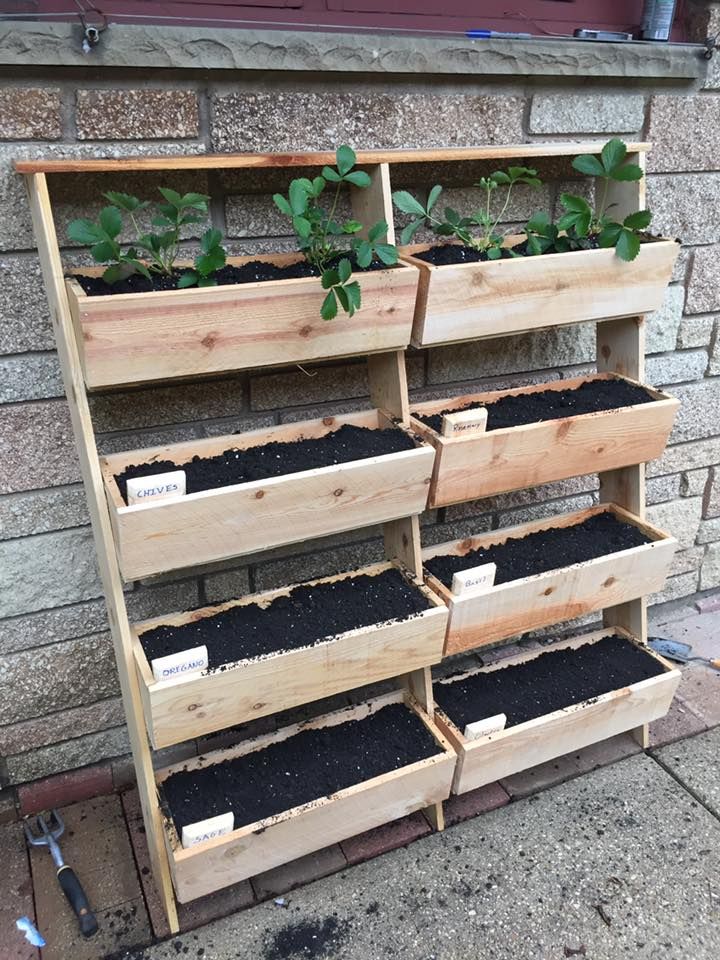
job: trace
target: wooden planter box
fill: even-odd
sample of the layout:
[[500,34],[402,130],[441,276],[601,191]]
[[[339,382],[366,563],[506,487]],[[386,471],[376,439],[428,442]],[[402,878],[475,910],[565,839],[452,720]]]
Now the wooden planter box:
[[593,611],[611,607],[660,590],[665,582],[677,544],[677,540],[614,504],[603,504],[562,516],[523,524],[487,534],[434,546],[423,551],[423,559],[445,554],[463,555],[478,547],[501,543],[511,537],[519,537],[541,530],[570,526],[609,509],[622,520],[634,524],[652,539],[651,543],[528,577],[494,586],[484,592],[472,592],[456,595],[428,572],[425,582],[449,605],[450,613],[444,654],[448,655],[479,647],[560,622],[573,619]]
[[[675,240],[662,240],[642,245],[638,258],[626,263],[616,256],[614,249],[602,249],[455,265],[434,266],[416,258],[414,254],[428,250],[432,244],[415,245],[401,248],[402,260],[419,268],[420,276],[411,343],[418,347],[513,334],[583,321],[608,319],[652,312],[661,306],[680,247]],[[523,241],[524,236],[514,236],[507,239],[507,246]]]
[[[586,474],[590,463],[594,472],[602,472],[656,459],[664,451],[680,402],[660,391],[646,387],[656,402],[622,407],[611,410],[493,430],[468,430],[455,436],[443,436],[416,418],[411,418],[411,426],[437,449],[428,506],[432,508],[478,499],[501,493]],[[454,406],[480,402],[490,403],[504,396],[573,389],[590,380],[628,380],[611,372],[502,391],[472,394],[414,405],[412,414],[433,415]]]
[[178,626],[220,613],[231,608],[256,603],[266,607],[277,597],[289,594],[293,588],[289,586],[189,612],[156,618],[133,626],[134,650],[147,727],[152,746],[156,749],[388,678],[439,662],[442,656],[448,612],[443,602],[395,562],[375,564],[350,573],[309,581],[308,586],[364,575],[374,576],[395,566],[434,604],[431,609],[405,620],[382,622],[345,632],[311,646],[279,652],[260,658],[241,660],[213,672],[183,676],[161,681],[155,680],[138,635],[163,624]]
[[[183,850],[172,822],[166,821],[165,838],[173,881],[178,900],[186,902],[303,856],[446,799],[449,795],[456,757],[448,742],[420,709],[411,700],[407,707],[417,713],[437,741],[438,754],[244,827],[225,835]],[[388,703],[403,701],[403,692],[397,691],[355,707],[350,711],[345,709],[245,742],[234,748],[181,763],[158,774],[158,783],[180,769],[193,769],[247,754],[293,736],[304,729],[336,725],[354,716],[362,719]]]
[[397,427],[381,411],[373,410],[267,428],[237,435],[181,443],[112,455],[100,460],[121,572],[125,580],[133,580],[170,570],[211,562],[421,513],[426,505],[434,456],[433,447],[417,440],[415,449],[192,494],[133,506],[125,505],[113,476],[129,465],[168,458],[182,464],[196,456],[213,456],[233,447],[241,449],[270,442],[319,437],[346,423],[369,427]]
[[591,644],[610,634],[622,634],[662,664],[665,670],[663,674],[638,682],[504,730],[471,740],[466,740],[462,731],[437,707],[435,713],[435,721],[459,755],[453,782],[453,793],[459,794],[469,791],[658,719],[667,713],[681,678],[681,672],[622,629],[613,628],[568,640],[554,645],[546,651],[532,651],[463,674],[438,683],[451,683],[477,673],[485,673],[528,661],[556,650]]
[[[394,268],[356,274],[362,293],[362,307],[352,319],[341,313],[332,321],[321,320],[320,307],[325,293],[316,277],[145,293],[87,296],[76,279],[67,279],[66,285],[86,386],[93,388],[207,374],[403,349],[409,344],[419,271],[403,263]],[[300,260],[300,254],[230,258],[233,265],[261,259],[283,266]],[[89,269],[78,273],[101,275],[104,268]]]

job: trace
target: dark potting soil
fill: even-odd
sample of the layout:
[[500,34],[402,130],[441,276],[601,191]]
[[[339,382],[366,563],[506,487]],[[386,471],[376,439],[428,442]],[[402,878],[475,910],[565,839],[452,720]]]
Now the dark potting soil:
[[[279,266],[268,261],[254,260],[239,266],[228,264],[216,272],[215,277],[218,285],[233,285],[265,281],[311,277],[320,275],[317,269],[305,260],[284,266]],[[178,281],[185,269],[175,270],[172,276],[153,275],[150,280],[139,274],[135,274],[115,284],[108,284],[100,277],[92,277],[79,274],[73,275],[88,296],[99,296],[134,293],[142,293],[176,289]],[[353,262],[354,272],[365,272],[390,268],[378,261],[373,261],[368,268],[359,268],[351,255],[347,257]]]
[[622,380],[605,380],[590,380],[575,388],[560,390],[547,390],[531,393],[521,393],[504,396],[490,403],[473,403],[463,406],[449,407],[437,414],[429,415],[412,414],[419,420],[437,432],[441,432],[443,415],[451,413],[485,407],[488,411],[487,431],[539,422],[572,417],[634,405],[654,402],[653,396],[645,389]]
[[[415,258],[432,264],[436,266],[488,261],[490,257],[483,251],[475,250],[462,244],[447,243],[434,246],[425,251],[412,254]],[[501,259],[509,259],[511,255],[509,250],[503,249]]]
[[171,460],[163,460],[129,466],[115,476],[123,500],[127,503],[127,480],[154,475],[181,469],[186,472],[186,494],[280,476],[343,463],[415,449],[415,443],[409,435],[400,429],[374,429],[346,424],[322,437],[268,443],[244,449],[230,448],[221,454],[211,457],[194,456],[190,461],[178,464]]
[[418,588],[413,587],[397,569],[389,569],[373,576],[363,575],[310,586],[297,586],[287,596],[279,596],[264,608],[255,603],[231,608],[220,613],[179,626],[160,626],[140,634],[140,640],[149,661],[201,645],[207,645],[210,670],[241,660],[261,657],[272,653],[310,646],[349,630],[386,621],[408,619],[430,608],[431,604]]
[[623,637],[608,636],[593,644],[586,644],[574,650],[566,649],[544,653],[524,663],[470,676],[459,681],[434,684],[434,693],[437,704],[461,731],[470,723],[502,713],[507,715],[506,727],[511,727],[663,673],[663,668],[656,660]]
[[510,537],[503,543],[473,550],[461,556],[449,555],[436,556],[425,561],[426,569],[450,589],[455,572],[492,562],[497,564],[495,581],[497,585],[592,559],[652,542],[649,537],[634,525],[620,520],[610,510],[592,516],[581,522],[567,527],[556,527],[528,534],[523,537]]
[[258,751],[200,769],[175,773],[163,782],[162,791],[179,834],[182,827],[232,810],[235,815],[235,829],[250,824],[437,754],[442,751],[419,717],[402,704],[390,704],[369,717],[359,720],[349,720],[335,726],[306,730]]
[[[437,266],[477,262],[484,262],[490,260],[486,252],[475,250],[460,243],[442,243],[433,246],[426,251],[414,253],[413,257]],[[514,253],[523,257],[527,256],[526,241],[522,241],[511,248]],[[598,249],[600,245],[597,236],[588,236],[587,241],[587,249]],[[648,234],[641,234],[640,243],[646,243],[661,239]],[[512,255],[509,249],[503,247],[501,259],[510,259]],[[546,250],[545,254],[555,253],[553,250]]]

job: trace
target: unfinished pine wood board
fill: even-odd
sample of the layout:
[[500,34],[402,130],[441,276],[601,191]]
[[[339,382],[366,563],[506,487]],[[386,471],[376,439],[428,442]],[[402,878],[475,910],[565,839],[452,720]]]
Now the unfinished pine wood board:
[[[139,639],[140,633],[164,625],[181,626],[230,609],[255,603],[265,607],[278,597],[288,595],[293,588],[289,586],[185,613],[155,618],[133,626],[134,649],[144,706],[146,724],[152,745],[156,749],[388,678],[439,662],[442,655],[448,611],[443,602],[418,580],[408,577],[432,604],[431,608],[407,620],[383,622],[345,632],[308,647],[283,651],[259,658],[240,660],[218,670],[156,681]],[[400,564],[380,563],[348,573],[306,582],[303,586],[311,586],[362,575],[373,576]]]
[[[86,173],[155,170],[195,170],[316,166],[335,163],[335,152],[323,151],[319,152],[277,153],[208,154],[173,156],[79,159],[15,160],[15,168],[18,173]],[[600,154],[603,143],[599,141],[582,142],[556,142],[513,145],[493,145],[459,148],[440,148],[420,150],[356,150],[358,164],[437,162],[492,159],[506,159],[559,156],[574,156],[587,153]],[[652,145],[646,142],[632,142],[627,145],[631,153],[648,151]]]
[[[416,258],[413,254],[430,248],[428,244],[400,248],[402,259],[418,267],[420,275],[411,343],[418,347],[509,335],[563,325],[654,311],[660,307],[680,248],[675,240],[663,240],[642,245],[638,258],[629,263],[621,260],[611,248],[453,265],[434,266]],[[525,238],[517,236],[506,239],[509,247]]]
[[30,209],[63,381],[83,480],[105,599],[137,783],[139,799],[145,826],[149,859],[155,886],[171,932],[177,933],[179,926],[166,849],[162,838],[163,830],[156,794],[151,753],[141,717],[142,704],[132,651],[132,643],[122,582],[113,543],[113,537],[100,469],[93,427],[64,283],[55,227],[47,183],[44,174],[35,174],[26,178]]
[[[578,647],[598,642],[602,637],[615,633],[622,634],[662,664],[665,673],[526,722],[470,741],[441,710],[436,708],[435,722],[459,754],[453,782],[453,793],[460,794],[514,774],[658,719],[667,713],[681,678],[680,671],[664,660],[628,633],[619,629],[601,631],[574,638],[554,645],[546,651],[533,651],[451,678],[456,681],[477,673],[486,673],[528,661],[556,650]],[[483,719],[479,711],[478,720]]]
[[[439,746],[436,755],[236,830],[229,834],[183,850],[172,823],[166,822],[165,838],[177,897],[180,902],[187,902],[362,832],[392,821],[446,799],[449,794],[456,758],[448,742],[412,700],[408,705],[427,726]],[[397,691],[354,708],[352,712],[345,709],[241,744],[237,747],[186,762],[157,774],[159,783],[177,769],[204,766],[259,750],[308,728],[323,727],[344,722],[351,716],[361,720],[386,704],[403,701],[404,693]]]
[[[586,474],[589,466],[599,472],[655,459],[663,452],[680,403],[662,391],[647,388],[656,402],[622,407],[606,411],[488,431],[468,431],[455,436],[443,436],[412,415],[411,426],[435,447],[436,454],[428,506],[434,508]],[[472,394],[414,405],[410,414],[432,415],[452,407],[493,401],[508,395],[530,395],[544,391],[574,389],[591,380],[621,379],[612,374],[599,374],[496,392]]]
[[448,655],[479,647],[536,629],[565,621],[660,590],[665,582],[677,544],[675,538],[644,522],[615,504],[597,506],[557,517],[510,527],[493,533],[434,546],[423,551],[423,559],[446,554],[462,555],[481,546],[485,547],[541,530],[570,526],[609,509],[621,520],[634,524],[654,542],[568,566],[559,566],[554,570],[494,586],[482,593],[455,595],[428,572],[425,582],[449,604],[450,613],[444,654]]
[[[405,348],[409,342],[419,272],[401,263],[398,267],[355,274],[362,291],[362,307],[352,318],[341,312],[332,322],[321,319],[320,308],[326,293],[316,276],[212,287],[88,297],[77,280],[68,279],[66,283],[86,384],[90,389],[168,379],[358,355]],[[233,258],[228,262],[237,265],[261,258],[281,266],[299,261],[302,255],[286,255]],[[104,270],[88,268],[84,273],[98,275]]]
[[242,448],[275,440],[320,436],[346,422],[370,427],[388,423],[377,410],[253,431],[242,435],[187,442],[109,456],[101,462],[120,566],[125,580],[134,580],[162,572],[229,558],[420,513],[425,509],[434,455],[433,447],[419,443],[412,450],[211,490],[134,506],[125,506],[114,478],[126,465],[170,458],[181,465],[196,455],[207,456],[231,448]]

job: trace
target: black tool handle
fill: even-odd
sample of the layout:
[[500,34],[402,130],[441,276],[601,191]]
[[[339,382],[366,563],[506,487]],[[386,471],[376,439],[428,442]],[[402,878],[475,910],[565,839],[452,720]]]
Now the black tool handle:
[[67,899],[77,916],[80,930],[83,936],[87,938],[91,937],[98,931],[98,924],[82,886],[74,871],[68,866],[62,866],[57,873],[58,881]]

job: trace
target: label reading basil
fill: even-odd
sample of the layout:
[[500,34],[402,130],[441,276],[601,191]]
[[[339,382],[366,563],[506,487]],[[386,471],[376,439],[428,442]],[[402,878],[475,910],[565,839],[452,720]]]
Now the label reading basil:
[[504,713],[498,715],[483,719],[466,725],[463,737],[467,740],[474,740],[502,730],[506,727],[507,717]]
[[452,594],[463,595],[468,593],[479,594],[486,592],[494,586],[496,567],[496,563],[488,563],[454,573],[452,584]]

